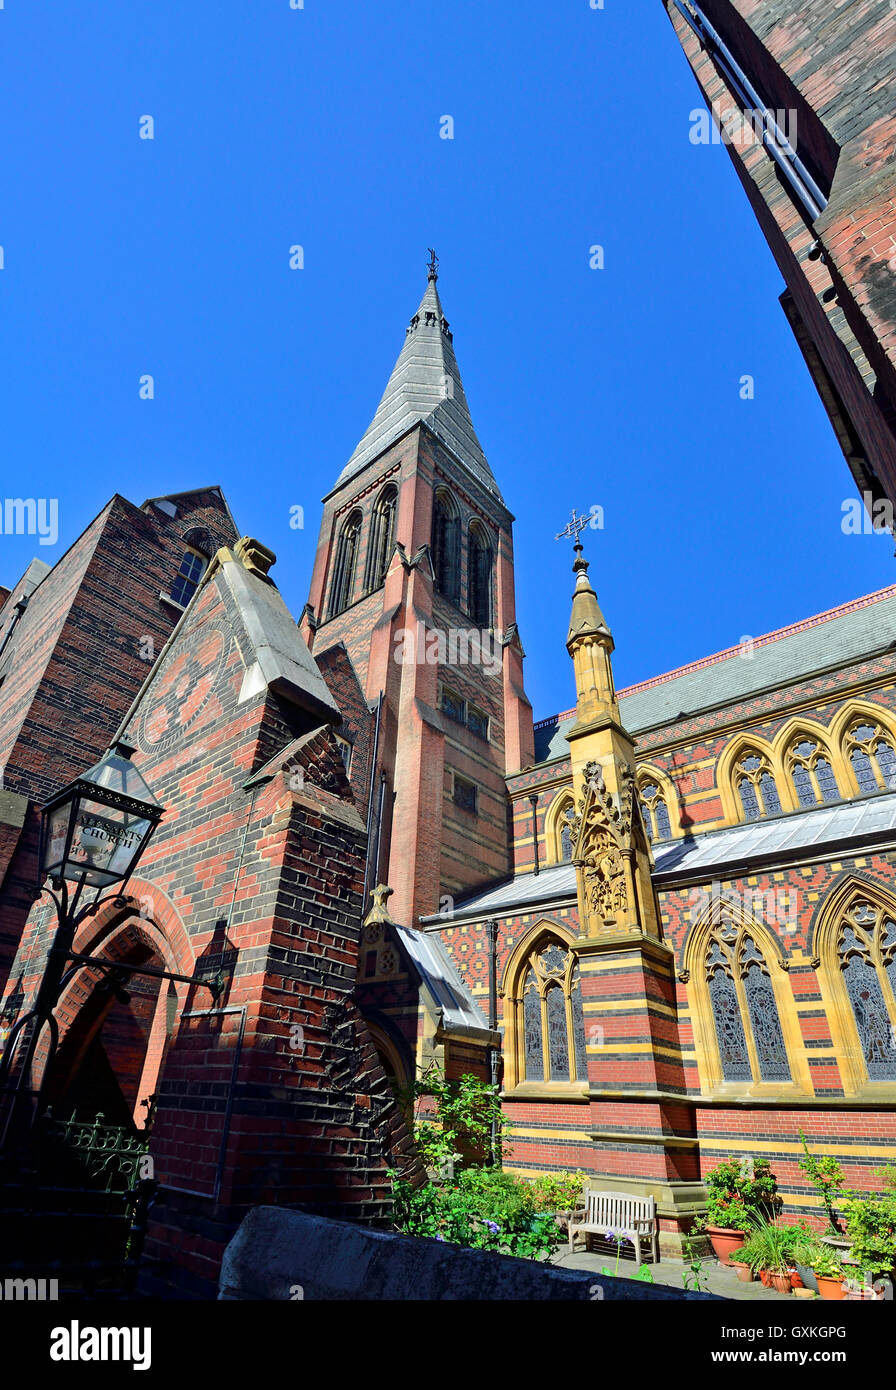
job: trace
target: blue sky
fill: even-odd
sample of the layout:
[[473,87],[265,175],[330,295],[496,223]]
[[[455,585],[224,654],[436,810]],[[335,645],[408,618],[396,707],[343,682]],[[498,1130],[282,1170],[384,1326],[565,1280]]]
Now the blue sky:
[[[164,0],[148,5],[7,0],[0,14],[0,236],[5,262],[0,275],[0,494],[59,497],[60,544],[0,534],[0,580],[13,581],[34,553],[54,561],[116,490],[135,500],[210,482],[222,484],[240,526],[277,551],[276,580],[296,615],[305,603],[323,496],[369,423],[424,286],[428,245],[441,255],[440,288],[478,434],[515,517],[517,596],[529,689],[538,717],[572,704],[572,670],[563,646],[571,595],[570,548],[553,540],[571,508],[604,507],[605,529],[585,533],[592,577],[616,639],[617,683],[637,681],[893,582],[892,545],[886,537],[844,536],[839,523],[853,483],[777,301],[783,285],[723,148],[689,143],[698,90],[659,0],[552,0],[409,0],[362,5],[344,0],[221,0],[213,6]],[[605,269],[589,269],[589,246],[604,246]],[[305,269],[289,269],[290,245],[304,246]],[[139,377],[154,377],[155,400],[139,399]],[[290,507],[304,506],[305,530],[289,529]],[[755,400],[739,399],[742,375],[755,377]],[[439,139],[441,116],[454,116],[455,139]],[[153,115],[155,139],[139,139],[141,116]]]

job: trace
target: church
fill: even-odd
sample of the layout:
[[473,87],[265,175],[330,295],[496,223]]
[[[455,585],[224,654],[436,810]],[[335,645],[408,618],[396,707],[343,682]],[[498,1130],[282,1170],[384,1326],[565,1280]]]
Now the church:
[[[432,258],[423,295],[371,423],[325,498],[308,601],[297,623],[276,587],[274,553],[239,530],[217,486],[134,503],[116,496],[52,569],[35,561],[0,607],[0,714],[6,774],[0,800],[0,897],[7,1034],[35,995],[45,965],[52,906],[36,889],[40,805],[109,749],[134,767],[166,811],[127,888],[85,919],[58,1009],[56,1051],[35,1054],[56,1110],[146,1133],[159,1192],[146,1231],[146,1292],[207,1298],[226,1242],[250,1206],[270,1201],[375,1223],[389,1217],[388,1169],[421,1173],[388,1079],[409,1080],[431,1066],[495,1079],[508,1122],[506,1165],[524,1175],[573,1170],[657,1201],[661,1253],[674,1256],[705,1205],[704,1173],[729,1154],[771,1160],[790,1217],[817,1217],[817,1199],[798,1168],[805,1133],[814,1153],[837,1156],[856,1189],[896,1152],[896,585],[623,690],[614,685],[614,633],[590,578],[583,520],[572,513],[569,630],[557,633],[558,660],[569,660],[570,709],[536,719],[525,691],[523,645],[514,602],[513,515],[477,439]],[[97,680],[97,652],[111,643],[119,655],[112,680]]]

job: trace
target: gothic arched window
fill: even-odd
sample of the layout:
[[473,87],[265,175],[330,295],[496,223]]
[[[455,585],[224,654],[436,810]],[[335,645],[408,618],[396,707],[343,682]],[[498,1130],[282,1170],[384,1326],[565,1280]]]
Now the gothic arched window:
[[745,820],[756,820],[763,816],[775,815],[781,812],[781,803],[768,758],[751,749],[744,752],[738,760],[735,769],[735,784]]
[[383,489],[373,509],[371,520],[367,562],[365,577],[365,592],[369,592],[379,587],[384,581],[393,551],[397,502],[397,488],[391,484]]
[[586,1043],[578,963],[567,945],[555,937],[542,938],[528,956],[521,971],[517,1006],[518,1077],[522,1081],[551,1082],[587,1082]]
[[473,521],[469,531],[469,550],[468,573],[469,597],[468,611],[474,624],[480,629],[492,627],[492,551],[486,531],[479,522]]
[[645,828],[650,841],[662,841],[672,838],[671,822],[668,807],[663,792],[657,783],[646,780],[640,784],[639,791],[640,802]]
[[840,794],[831,762],[826,749],[815,740],[801,735],[788,749],[785,761],[800,807],[810,807],[822,802],[832,802],[840,800]]
[[460,523],[456,505],[450,494],[444,489],[439,489],[434,496],[432,534],[432,557],[436,588],[453,603],[460,603]]
[[571,862],[574,847],[572,823],[575,816],[574,801],[568,794],[561,794],[551,806],[548,824],[548,835],[549,855],[551,851],[554,863]]
[[858,784],[860,793],[868,793],[886,788],[891,789],[896,788],[896,754],[891,736],[880,723],[866,718],[852,724],[848,731],[846,741],[847,754]]
[[340,532],[337,544],[329,610],[329,617],[334,617],[345,609],[352,600],[359,547],[362,518],[361,510],[355,510],[349,515]]
[[896,1082],[896,922],[893,915],[880,906],[857,899],[843,914],[837,937],[837,958],[858,1036],[860,1052],[869,1081]]
[[773,985],[765,959],[748,927],[725,917],[712,929],[705,951],[704,964],[722,1079],[726,1082],[791,1082],[791,1072]]

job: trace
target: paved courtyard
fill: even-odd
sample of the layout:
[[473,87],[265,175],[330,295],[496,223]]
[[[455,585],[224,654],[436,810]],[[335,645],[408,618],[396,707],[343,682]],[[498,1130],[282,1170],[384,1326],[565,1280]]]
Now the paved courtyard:
[[[700,1260],[701,1269],[700,1286],[702,1291],[730,1299],[748,1301],[796,1301],[792,1294],[782,1294],[763,1285],[758,1279],[748,1283],[741,1282],[733,1269],[722,1266],[712,1256]],[[606,1268],[622,1277],[634,1278],[639,1265],[632,1257],[620,1259],[617,1272],[615,1247],[612,1253],[596,1250],[589,1254],[578,1248],[571,1255],[565,1245],[554,1256],[552,1263],[567,1268],[593,1271],[599,1273]],[[655,1264],[647,1262],[655,1282],[684,1291],[683,1276],[686,1272],[693,1281],[689,1265],[679,1260],[665,1259]]]

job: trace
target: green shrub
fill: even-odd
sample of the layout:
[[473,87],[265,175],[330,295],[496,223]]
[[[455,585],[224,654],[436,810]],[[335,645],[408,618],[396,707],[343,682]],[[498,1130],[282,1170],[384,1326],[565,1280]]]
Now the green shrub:
[[586,1175],[580,1171],[573,1173],[546,1173],[541,1175],[532,1182],[536,1211],[564,1212],[574,1210],[581,1203]]
[[427,1167],[441,1171],[448,1163],[468,1164],[479,1163],[488,1156],[493,1122],[497,1137],[498,1159],[502,1151],[501,1138],[504,1121],[497,1088],[472,1074],[465,1074],[455,1080],[447,1080],[439,1067],[433,1064],[421,1078],[405,1084],[393,1083],[393,1089],[400,1107],[412,1125],[416,1145]]
[[810,1153],[805,1135],[801,1129],[799,1133],[805,1156],[799,1160],[799,1167],[815,1185],[821,1196],[823,1205],[827,1215],[829,1232],[834,1235],[842,1235],[842,1228],[835,1211],[834,1203],[845,1183],[845,1176],[839,1161],[829,1156],[816,1157]]
[[841,1200],[840,1205],[846,1217],[846,1233],[851,1243],[851,1256],[858,1264],[860,1271],[872,1274],[890,1274],[896,1266],[896,1192],[891,1188],[885,1192],[868,1196],[855,1196]]
[[395,1228],[406,1234],[427,1237],[458,1245],[491,1250],[528,1258],[545,1259],[557,1249],[563,1238],[555,1218],[535,1210],[534,1194],[529,1183],[497,1168],[469,1168],[462,1171],[455,1181],[439,1185],[428,1183],[415,1190],[395,1173],[391,1173],[394,1200],[393,1217]]

